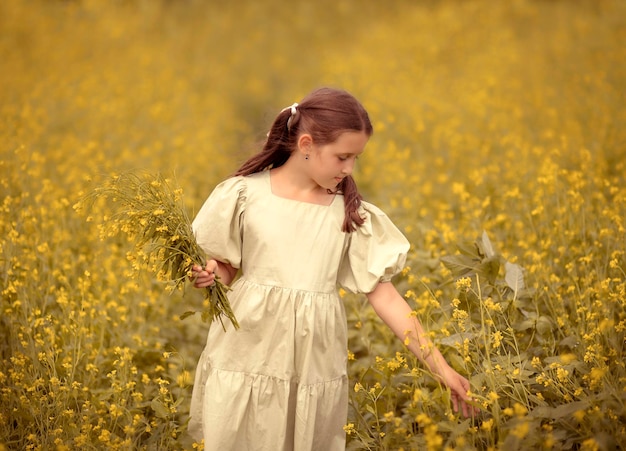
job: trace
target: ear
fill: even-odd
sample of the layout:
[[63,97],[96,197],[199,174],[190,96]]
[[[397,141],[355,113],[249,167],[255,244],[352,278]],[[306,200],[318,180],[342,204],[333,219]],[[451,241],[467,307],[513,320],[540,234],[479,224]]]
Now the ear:
[[297,146],[298,150],[306,154],[306,153],[310,153],[313,147],[313,139],[311,135],[307,133],[302,133],[304,134],[300,135],[297,141]]

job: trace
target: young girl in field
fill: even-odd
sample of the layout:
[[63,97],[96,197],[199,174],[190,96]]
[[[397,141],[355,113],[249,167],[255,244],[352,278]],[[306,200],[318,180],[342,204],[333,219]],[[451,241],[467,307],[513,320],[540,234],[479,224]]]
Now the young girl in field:
[[191,408],[190,433],[197,439],[204,439],[206,450],[310,450],[331,451],[344,449],[348,402],[347,353],[347,323],[343,304],[337,293],[337,285],[352,292],[365,293],[375,311],[402,341],[409,337],[408,348],[451,389],[454,410],[467,416],[471,408],[466,404],[469,382],[451,368],[428,338],[406,302],[389,280],[403,268],[410,243],[379,208],[361,200],[351,173],[373,130],[367,112],[354,97],[340,89],[320,88],[301,101],[281,111],[273,123],[262,151],[245,162],[234,175],[217,186],[192,223],[198,242],[211,258],[204,268],[194,267],[195,286],[201,288],[213,284],[216,275],[227,285],[241,272],[228,296],[241,329],[212,327],[197,369]]

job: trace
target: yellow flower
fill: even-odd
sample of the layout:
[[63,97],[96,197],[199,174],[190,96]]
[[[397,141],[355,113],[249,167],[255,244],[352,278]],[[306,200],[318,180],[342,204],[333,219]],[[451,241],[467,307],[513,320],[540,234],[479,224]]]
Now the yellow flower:
[[499,331],[495,331],[492,335],[493,342],[492,346],[493,348],[497,348],[500,347],[503,336],[501,332]]
[[586,412],[583,410],[577,410],[573,415],[576,420],[580,423],[582,423],[586,415]]
[[456,289],[459,291],[463,292],[467,291],[471,288],[472,282],[470,278],[468,277],[462,277],[464,278],[457,279],[455,283]]
[[570,372],[563,368],[558,368],[557,371],[557,378],[560,382],[564,382],[568,380],[569,373]]
[[601,448],[600,447],[597,441],[593,438],[589,438],[589,439],[584,440],[581,445],[581,451],[597,451]]
[[487,298],[484,302],[484,304],[487,309],[491,311],[498,312],[502,312],[502,308],[500,304],[496,304],[492,299],[493,298]]
[[494,419],[492,418],[482,422],[481,426],[481,430],[482,429],[486,431],[491,431],[491,430],[493,427],[494,423]]
[[177,377],[177,385],[180,387],[187,387],[191,382],[191,377],[189,371],[185,370],[183,370]]
[[531,361],[531,365],[536,369],[540,369],[542,366],[540,357],[534,356]]
[[516,416],[520,417],[525,416],[528,412],[528,411],[527,407],[520,403],[516,402],[513,407]]
[[561,363],[565,365],[569,364],[577,360],[577,358],[575,354],[571,353],[564,353],[559,356]]
[[528,433],[530,429],[530,427],[529,422],[524,420],[525,421],[521,421],[511,430],[511,434],[516,437],[520,439],[523,439]]
[[437,424],[430,424],[424,428],[424,435],[426,443],[426,448],[429,450],[433,450],[440,449],[443,443],[443,438],[438,432],[438,428]]
[[428,425],[432,423],[432,420],[428,414],[424,413],[420,413],[416,416],[415,420],[419,425],[423,426]]
[[591,371],[587,376],[589,383],[590,388],[595,389],[599,387],[607,371],[607,367],[602,368],[594,367]]

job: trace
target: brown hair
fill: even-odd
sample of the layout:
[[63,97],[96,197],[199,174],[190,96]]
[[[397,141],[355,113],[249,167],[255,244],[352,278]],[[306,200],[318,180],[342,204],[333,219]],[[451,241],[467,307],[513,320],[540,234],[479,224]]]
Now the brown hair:
[[[279,113],[272,125],[262,151],[251,157],[233,175],[247,175],[283,165],[296,147],[298,138],[303,133],[309,133],[316,145],[325,145],[335,142],[342,133],[349,131],[363,132],[370,136],[373,132],[373,127],[366,111],[359,101],[346,91],[325,87],[314,90],[299,103],[293,116],[290,108],[286,108]],[[337,188],[337,193],[344,194],[345,216],[342,229],[345,233],[355,231],[364,221],[357,211],[361,204],[362,197],[359,193],[355,181],[351,176],[346,176]]]

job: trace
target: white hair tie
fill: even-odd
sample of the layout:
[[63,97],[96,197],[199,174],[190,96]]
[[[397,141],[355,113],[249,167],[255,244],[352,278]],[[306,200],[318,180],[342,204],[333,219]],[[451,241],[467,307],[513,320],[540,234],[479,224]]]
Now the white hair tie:
[[290,106],[285,108],[281,111],[281,113],[286,110],[290,109],[291,114],[287,122],[287,129],[290,130],[291,126],[292,119],[293,119],[297,112],[297,110],[298,102],[294,103]]

